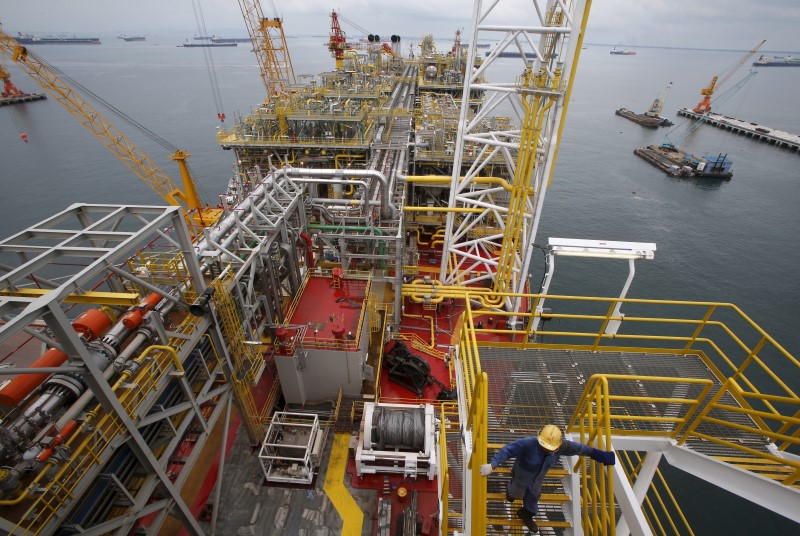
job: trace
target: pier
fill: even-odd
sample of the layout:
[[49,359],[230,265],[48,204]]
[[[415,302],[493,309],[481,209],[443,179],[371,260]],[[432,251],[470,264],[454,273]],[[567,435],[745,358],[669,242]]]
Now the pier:
[[678,115],[698,120],[702,120],[707,123],[713,126],[743,135],[784,148],[796,151],[800,148],[800,135],[795,134],[775,129],[754,123],[714,113],[700,114],[686,108],[678,110]]
[[0,97],[0,106],[8,105],[32,101],[44,99],[46,98],[46,95],[42,93],[37,93],[33,94],[25,94],[13,96],[5,97]]

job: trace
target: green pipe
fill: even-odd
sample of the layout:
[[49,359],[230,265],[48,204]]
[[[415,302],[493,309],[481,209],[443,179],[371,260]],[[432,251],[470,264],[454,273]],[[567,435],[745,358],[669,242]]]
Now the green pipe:
[[[310,224],[306,226],[310,230],[327,230],[362,231],[372,231],[381,236],[386,236],[385,232],[378,228],[373,226],[342,226],[332,225]],[[379,255],[385,255],[385,245],[384,241],[379,241],[379,246],[378,251]],[[381,261],[379,264],[379,268],[385,268],[385,261]]]

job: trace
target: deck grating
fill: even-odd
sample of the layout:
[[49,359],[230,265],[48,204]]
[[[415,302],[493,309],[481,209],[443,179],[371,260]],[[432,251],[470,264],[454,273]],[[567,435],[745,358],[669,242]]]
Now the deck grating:
[[[489,442],[503,444],[534,433],[543,425],[551,421],[562,428],[566,427],[590,377],[599,373],[635,376],[648,376],[710,379],[715,382],[708,399],[720,389],[720,383],[699,356],[691,355],[537,349],[523,350],[489,347],[480,349],[481,366],[489,375],[490,425]],[[644,397],[695,398],[703,388],[698,385],[648,382],[612,382],[611,389],[614,394]],[[766,451],[767,443],[763,437],[714,424],[702,424],[698,430],[711,436],[722,437],[762,452]],[[641,402],[626,402],[615,405],[614,412],[635,415],[668,416],[685,411],[684,407],[674,404],[656,404]],[[743,453],[708,441],[690,439],[687,443],[690,448],[707,455],[743,455]],[[665,423],[620,421],[614,426],[647,431],[669,433],[674,425]],[[713,416],[732,422],[754,426],[749,417],[727,411],[715,410]],[[721,401],[727,404],[736,405],[732,397],[725,395]]]

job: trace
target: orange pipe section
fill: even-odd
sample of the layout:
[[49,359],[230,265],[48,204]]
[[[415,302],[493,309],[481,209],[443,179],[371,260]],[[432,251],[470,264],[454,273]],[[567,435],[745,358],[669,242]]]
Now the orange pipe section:
[[123,325],[130,330],[137,328],[141,322],[145,313],[154,309],[157,304],[164,298],[156,293],[150,293],[139,305],[139,306],[125,314],[122,320]]
[[[50,376],[50,373],[32,373],[18,376],[0,390],[0,405],[10,408],[14,407],[29,394]],[[31,364],[29,368],[48,368],[57,367],[63,364],[67,359],[68,355],[58,349],[50,349]]]
[[[10,408],[17,405],[47,379],[51,375],[48,373],[33,373],[19,375],[0,390],[0,405]],[[93,340],[101,335],[111,326],[111,321],[106,314],[97,309],[92,309],[85,312],[72,322],[73,329],[81,335],[84,340],[89,341]],[[61,366],[67,359],[68,355],[59,350],[52,348],[47,351],[31,364],[29,368],[49,368]]]
[[54,451],[56,447],[63,443],[77,426],[77,422],[71,419],[55,437],[49,446],[41,451],[39,455],[34,459],[38,462],[44,462],[48,460]]

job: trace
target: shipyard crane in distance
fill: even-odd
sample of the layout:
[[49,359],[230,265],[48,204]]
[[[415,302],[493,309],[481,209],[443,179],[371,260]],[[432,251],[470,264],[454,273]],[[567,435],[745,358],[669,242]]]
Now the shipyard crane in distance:
[[340,25],[337,12],[335,10],[331,12],[331,27],[328,48],[334,57],[336,62],[336,70],[339,71],[343,70],[343,63],[344,53],[347,47],[346,42],[346,36]]
[[714,76],[708,86],[701,90],[702,99],[693,110],[696,113],[703,114],[711,111],[711,99],[715,91],[734,75],[736,71],[757,53],[766,40],[762,40],[756,47],[746,53],[726,70],[722,73]]
[[10,77],[10,73],[0,64],[0,78],[3,82],[3,88],[0,96],[5,97],[10,97],[19,96],[23,94],[11,81]]
[[204,227],[213,224],[221,215],[222,209],[204,207],[200,200],[186,162],[190,154],[177,148],[170,158],[178,163],[182,179],[183,191],[179,188],[165,172],[136,145],[104,117],[60,77],[52,67],[21,45],[11,36],[0,30],[0,51],[13,61],[32,78],[53,98],[57,101],[119,159],[163,199],[171,205],[182,207],[196,224]]
[[659,118],[664,106],[667,94],[671,88],[674,83],[670,82],[666,86],[654,101],[649,110],[645,111],[644,115],[651,117]]
[[275,17],[269,19],[265,17],[259,0],[238,0],[260,69],[260,74],[268,97],[286,92],[290,86],[297,84],[282,24],[282,19],[277,16],[274,3],[270,0]]

